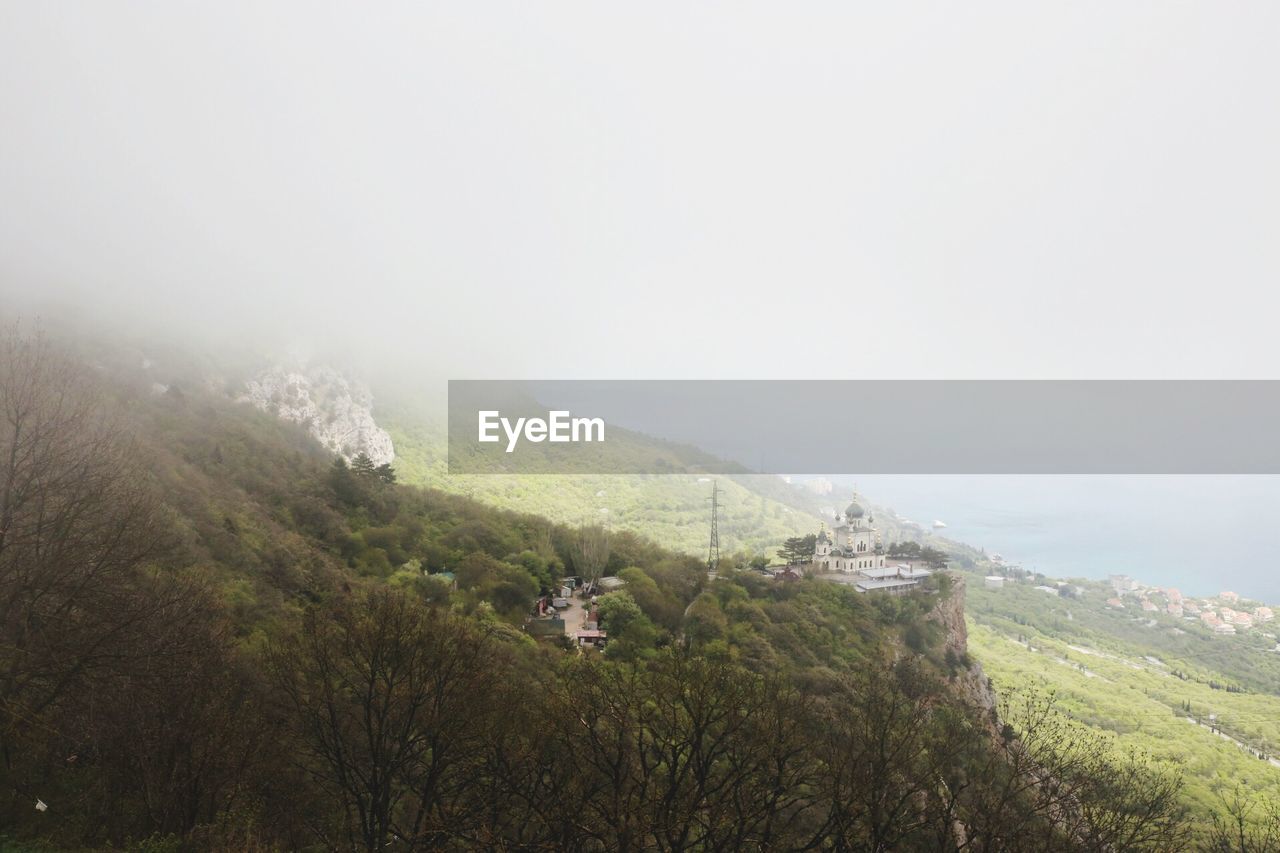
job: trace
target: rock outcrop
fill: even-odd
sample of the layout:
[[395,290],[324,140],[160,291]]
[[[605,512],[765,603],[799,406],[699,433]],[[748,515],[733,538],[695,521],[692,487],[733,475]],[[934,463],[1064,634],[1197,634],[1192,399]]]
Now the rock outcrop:
[[372,413],[372,396],[367,389],[349,380],[338,371],[328,367],[292,368],[277,366],[266,370],[247,382],[245,390],[239,399],[285,420],[303,425],[323,446],[349,460],[363,452],[377,465],[390,463],[395,459],[391,436],[375,422]]
[[944,629],[944,650],[956,659],[967,664],[959,669],[953,682],[960,695],[975,707],[988,712],[993,723],[996,719],[998,700],[988,678],[979,663],[970,659],[967,650],[967,625],[965,619],[965,597],[966,593],[965,576],[959,573],[950,573],[950,590],[943,595],[929,617]]

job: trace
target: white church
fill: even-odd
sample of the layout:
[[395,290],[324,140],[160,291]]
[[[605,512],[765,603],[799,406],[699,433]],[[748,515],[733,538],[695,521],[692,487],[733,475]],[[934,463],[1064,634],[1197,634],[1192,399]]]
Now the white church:
[[817,536],[813,565],[813,570],[821,573],[836,572],[855,572],[866,569],[876,569],[886,567],[879,534],[873,524],[874,519],[858,504],[856,495],[845,511],[843,524],[837,514],[833,530],[834,542],[824,527]]
[[811,570],[819,575],[836,572],[856,575],[856,589],[860,592],[882,591],[897,595],[910,591],[933,572],[910,562],[887,565],[882,543],[873,518],[859,505],[856,494],[845,511],[843,523],[837,514],[831,537],[823,528],[817,535]]

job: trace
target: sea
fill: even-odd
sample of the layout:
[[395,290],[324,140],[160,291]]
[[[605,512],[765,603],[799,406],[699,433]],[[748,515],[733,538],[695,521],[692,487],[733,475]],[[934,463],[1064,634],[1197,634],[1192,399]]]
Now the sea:
[[1270,604],[1280,604],[1280,476],[877,476],[828,477],[837,487],[831,499],[843,509],[853,488],[871,503],[930,528],[936,520],[946,525],[936,533],[1002,555],[1006,560],[1054,577],[1104,579],[1111,574],[1127,574],[1146,584],[1178,588],[1186,595],[1204,597],[1226,590]]

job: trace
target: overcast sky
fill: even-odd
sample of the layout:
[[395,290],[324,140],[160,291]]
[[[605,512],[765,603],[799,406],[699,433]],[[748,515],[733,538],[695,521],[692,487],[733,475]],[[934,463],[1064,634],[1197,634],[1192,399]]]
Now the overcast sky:
[[553,377],[1279,377],[1275,293],[1280,264],[1280,3],[1237,3],[769,4],[452,3],[428,4],[0,2],[0,282],[8,308],[36,292],[101,317],[130,316],[178,328],[306,336],[437,375]]

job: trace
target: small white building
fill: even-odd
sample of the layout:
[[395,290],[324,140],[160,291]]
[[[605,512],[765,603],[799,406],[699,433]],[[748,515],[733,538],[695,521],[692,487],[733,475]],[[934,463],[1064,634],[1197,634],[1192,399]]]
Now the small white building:
[[856,590],[863,593],[877,591],[887,592],[892,595],[905,594],[920,583],[916,580],[896,578],[887,578],[873,579],[869,578],[858,582],[855,586]]
[[984,577],[984,586],[989,589],[1002,589],[1005,583],[1005,577],[992,575]]
[[886,591],[892,594],[902,594],[917,586],[923,579],[931,575],[933,571],[902,564],[876,569],[866,569],[858,571],[858,580],[854,586],[859,592]]
[[1116,592],[1122,594],[1126,592],[1136,591],[1138,587],[1137,581],[1126,575],[1121,575],[1114,574],[1109,577],[1110,584]]

